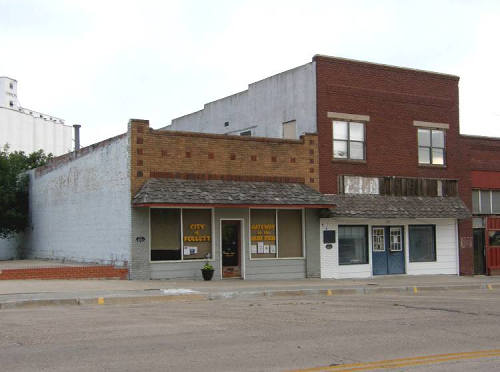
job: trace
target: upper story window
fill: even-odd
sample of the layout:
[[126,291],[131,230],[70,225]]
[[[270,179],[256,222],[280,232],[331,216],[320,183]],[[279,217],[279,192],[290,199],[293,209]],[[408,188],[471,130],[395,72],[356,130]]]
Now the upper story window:
[[333,157],[336,159],[365,160],[365,124],[361,122],[349,121],[335,121],[333,123]]
[[296,120],[286,122],[282,123],[282,137],[285,139],[297,139],[296,130]]
[[418,128],[419,164],[444,165],[445,153],[445,139],[444,130],[438,129],[430,129]]

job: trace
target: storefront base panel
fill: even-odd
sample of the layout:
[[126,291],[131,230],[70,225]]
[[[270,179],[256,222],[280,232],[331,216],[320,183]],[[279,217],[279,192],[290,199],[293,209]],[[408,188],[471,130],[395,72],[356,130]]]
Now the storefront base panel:
[[305,278],[306,275],[305,260],[301,259],[299,260],[264,260],[260,261],[254,260],[250,261],[246,271],[245,279],[256,280],[275,280],[298,279]]
[[[401,270],[396,274],[419,275],[452,274],[450,275],[458,275],[458,259],[457,220],[453,219],[356,219],[325,218],[320,220],[321,258],[321,278],[368,278],[375,275],[374,262],[373,228],[379,227],[391,232],[395,228],[401,228],[403,246],[402,251],[398,252],[401,256]],[[339,225],[346,226],[366,226],[367,236],[367,263],[359,264],[339,264]],[[435,226],[435,260],[428,262],[410,262],[410,246],[409,227],[414,225]],[[336,238],[334,243],[324,244],[324,230],[334,231]],[[383,275],[391,275],[390,272]]]

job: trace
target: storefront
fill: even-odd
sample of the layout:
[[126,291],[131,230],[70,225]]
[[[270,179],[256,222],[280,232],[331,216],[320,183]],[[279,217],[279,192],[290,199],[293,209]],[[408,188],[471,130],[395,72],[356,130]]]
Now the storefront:
[[321,278],[359,278],[380,275],[407,274],[411,275],[448,274],[459,274],[458,237],[458,219],[467,218],[469,214],[461,199],[449,197],[391,197],[375,195],[331,195],[331,200],[338,206],[327,213],[322,212],[321,225]]
[[146,263],[152,279],[191,278],[201,278],[200,269],[207,260],[215,267],[215,279],[235,278],[250,279],[292,279],[310,277],[319,271],[319,210],[333,208],[334,204],[320,193],[302,184],[262,182],[244,182],[209,180],[149,179],[133,199],[134,209],[147,220],[141,223],[148,226],[148,235],[143,238],[149,242],[149,256]]

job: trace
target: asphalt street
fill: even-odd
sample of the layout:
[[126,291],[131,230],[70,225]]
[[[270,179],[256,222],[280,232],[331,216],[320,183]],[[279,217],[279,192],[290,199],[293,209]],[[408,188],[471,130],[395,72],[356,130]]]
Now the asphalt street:
[[500,290],[489,290],[451,291],[393,295],[296,296],[187,302],[183,301],[156,304],[60,306],[0,310],[0,371],[278,371],[291,370],[320,371],[370,370],[411,371],[500,371]]

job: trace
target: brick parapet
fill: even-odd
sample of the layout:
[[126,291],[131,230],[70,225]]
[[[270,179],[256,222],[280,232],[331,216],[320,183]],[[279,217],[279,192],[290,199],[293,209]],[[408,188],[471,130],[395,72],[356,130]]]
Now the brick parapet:
[[157,130],[150,129],[148,121],[132,119],[129,124],[131,161],[131,188],[133,197],[148,178],[158,177],[202,179],[219,179],[249,181],[289,182],[303,183],[315,189],[319,188],[318,178],[319,172],[317,144],[318,139],[316,134],[305,134],[298,140],[290,140],[210,134]]

